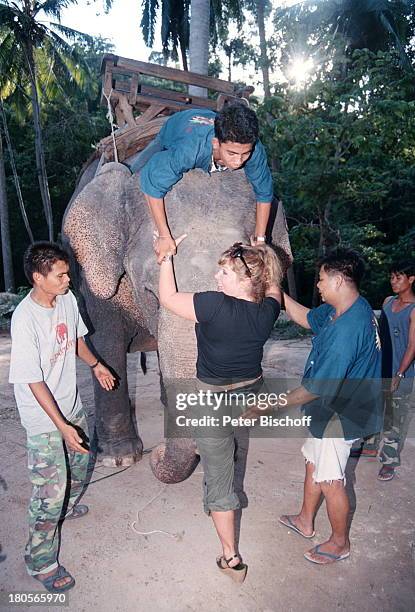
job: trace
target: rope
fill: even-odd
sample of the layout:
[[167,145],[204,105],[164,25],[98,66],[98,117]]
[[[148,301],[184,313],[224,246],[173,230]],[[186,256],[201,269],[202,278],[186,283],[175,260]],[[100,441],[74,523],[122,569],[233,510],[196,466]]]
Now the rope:
[[180,541],[183,537],[183,533],[172,533],[158,529],[145,532],[140,531],[136,529],[135,524],[140,521],[139,513],[143,511],[146,508],[153,502],[167,489],[165,485],[153,498],[144,505],[141,509],[137,510],[137,519],[131,523],[131,529],[139,535],[146,536],[158,533],[166,535]]
[[114,118],[112,110],[112,108],[110,100],[113,89],[111,89],[109,95],[110,96],[107,96],[104,91],[103,94],[107,101],[107,105],[108,109],[106,117],[110,123],[114,154],[114,159],[118,164],[118,155],[115,136],[114,129],[117,126],[114,122]]

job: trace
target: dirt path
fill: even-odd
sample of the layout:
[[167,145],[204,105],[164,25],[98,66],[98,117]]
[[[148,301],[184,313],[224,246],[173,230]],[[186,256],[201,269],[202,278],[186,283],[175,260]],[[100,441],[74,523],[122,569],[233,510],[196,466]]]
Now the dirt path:
[[[249,567],[247,580],[242,587],[235,587],[228,578],[219,576],[214,564],[219,545],[210,521],[203,513],[201,502],[201,468],[186,481],[177,485],[166,486],[154,479],[146,457],[137,465],[124,471],[100,467],[95,469],[84,498],[91,511],[83,520],[64,523],[60,561],[76,576],[77,586],[69,592],[69,610],[79,612],[89,610],[133,612],[231,610],[235,612],[309,612],[342,609],[361,612],[414,610],[414,531],[415,521],[414,498],[415,446],[413,422],[398,477],[388,483],[377,482],[378,463],[374,460],[349,460],[349,490],[356,492],[357,504],[351,530],[352,554],[348,560],[326,567],[311,565],[302,556],[311,544],[277,523],[279,514],[297,511],[302,493],[304,464],[300,451],[301,439],[251,439],[244,488],[248,503],[242,514],[240,548]],[[22,555],[27,530],[25,514],[30,491],[26,470],[25,434],[17,418],[11,388],[7,383],[10,342],[6,335],[0,338],[0,475],[1,520],[0,525],[0,592],[33,591],[45,592],[25,572]],[[129,357],[130,398],[136,403],[138,420],[145,448],[150,448],[162,439],[162,407],[159,400],[157,364],[154,355],[149,355],[149,372],[145,377],[137,371],[137,354]],[[300,376],[309,348],[309,339],[268,342],[264,363],[268,375]],[[80,365],[78,386],[89,413],[93,413],[92,387],[88,369]],[[323,505],[317,519],[315,544],[325,540],[330,530]],[[139,535],[135,529],[142,532],[161,531],[150,535]],[[2,609],[15,610],[6,604]]]

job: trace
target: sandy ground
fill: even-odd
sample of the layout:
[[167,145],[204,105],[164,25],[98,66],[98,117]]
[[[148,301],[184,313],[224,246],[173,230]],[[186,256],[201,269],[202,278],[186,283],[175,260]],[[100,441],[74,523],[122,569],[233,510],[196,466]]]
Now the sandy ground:
[[[251,439],[244,482],[245,502],[241,517],[240,549],[250,568],[245,583],[238,588],[215,568],[215,559],[219,546],[211,522],[203,513],[201,502],[202,473],[200,468],[185,482],[167,487],[152,477],[147,454],[140,463],[124,471],[100,467],[94,469],[84,500],[90,507],[90,513],[81,520],[66,522],[63,527],[60,560],[75,576],[77,584],[69,593],[69,611],[204,611],[217,610],[276,612],[330,611],[340,609],[363,612],[376,610],[396,612],[414,610],[415,585],[414,502],[415,441],[414,424],[403,454],[403,464],[394,480],[387,483],[377,481],[378,464],[376,460],[350,458],[348,466],[350,496],[357,499],[351,531],[352,553],[349,559],[326,567],[312,565],[302,555],[312,545],[277,522],[279,514],[298,511],[302,493],[304,464],[300,451],[301,439]],[[4,610],[16,609],[4,603],[6,592],[45,592],[24,572],[23,551],[27,529],[25,513],[30,491],[26,467],[25,434],[17,417],[11,388],[7,383],[10,343],[6,335],[0,338],[1,407],[0,412],[0,494],[1,510],[0,533],[0,595]],[[157,365],[155,355],[149,355],[149,373],[145,376],[138,371],[137,354],[128,357],[130,390],[145,447],[149,449],[162,439],[163,415],[159,399]],[[300,374],[309,349],[309,339],[268,342],[264,363],[267,374],[296,376]],[[81,364],[79,368],[79,388],[89,414],[93,415],[92,387],[88,369]],[[315,544],[324,541],[330,533],[324,505],[317,516]],[[140,536],[139,532],[157,532]]]

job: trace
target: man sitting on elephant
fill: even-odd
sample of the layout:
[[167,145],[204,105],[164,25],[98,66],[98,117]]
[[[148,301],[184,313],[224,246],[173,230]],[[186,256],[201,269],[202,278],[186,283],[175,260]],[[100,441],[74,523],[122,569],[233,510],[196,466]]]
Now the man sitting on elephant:
[[131,165],[132,172],[140,172],[140,180],[141,188],[146,197],[158,234],[155,245],[159,265],[167,253],[176,253],[176,245],[169,228],[165,212],[164,197],[182,177],[184,173],[192,169],[199,168],[208,173],[229,169],[236,170],[244,167],[246,176],[254,191],[257,203],[255,233],[252,239],[252,244],[265,243],[265,234],[270,213],[273,190],[272,176],[268,166],[265,150],[258,138],[259,129],[257,116],[254,111],[242,103],[226,106],[222,111],[216,113],[208,109],[195,109],[178,112],[168,119],[155,139],[139,156]]

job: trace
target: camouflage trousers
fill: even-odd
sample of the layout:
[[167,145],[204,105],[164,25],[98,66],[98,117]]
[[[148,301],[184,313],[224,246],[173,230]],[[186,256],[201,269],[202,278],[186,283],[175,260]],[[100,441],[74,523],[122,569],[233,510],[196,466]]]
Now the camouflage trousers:
[[414,410],[413,396],[409,395],[395,396],[386,395],[383,432],[369,438],[365,439],[364,447],[369,449],[380,447],[379,458],[381,463],[395,468],[401,466],[400,455],[406,439],[409,427]]
[[[59,522],[71,509],[82,491],[86,477],[89,458],[89,454],[78,453],[67,450],[63,442],[60,432],[55,431],[27,437],[29,475],[33,488],[28,510],[29,530],[29,536],[25,551],[25,558],[28,574],[33,575],[50,572],[58,566],[57,560],[60,540]],[[88,434],[86,418],[82,413],[70,423],[80,427]]]

